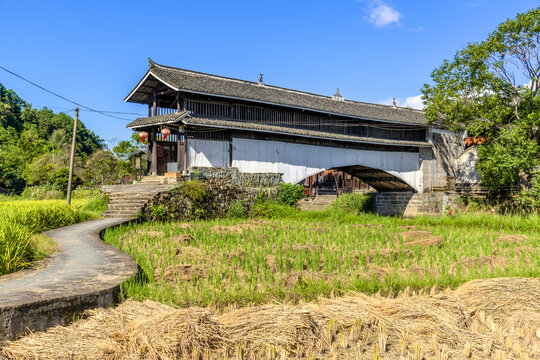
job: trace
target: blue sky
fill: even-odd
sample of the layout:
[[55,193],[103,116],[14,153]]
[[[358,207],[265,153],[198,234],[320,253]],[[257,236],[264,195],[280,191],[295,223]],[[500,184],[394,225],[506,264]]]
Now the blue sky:
[[[430,73],[446,58],[450,58],[470,42],[481,41],[502,21],[539,6],[540,0],[467,0],[449,1],[361,0],[306,1],[300,0],[246,1],[40,1],[0,0],[0,65],[66,97],[93,108],[101,110],[146,114],[144,105],[123,103],[124,98],[146,72],[148,57],[161,64],[254,81],[264,72],[264,83],[332,96],[337,86],[346,99],[378,103],[391,103],[394,96],[401,106],[419,106],[417,97],[423,84],[430,81]],[[37,107],[47,106],[58,112],[65,111],[72,115],[75,106],[42,91],[0,69],[0,82]],[[80,119],[110,145],[131,135],[124,121],[82,110]],[[133,120],[138,115],[118,115]]]

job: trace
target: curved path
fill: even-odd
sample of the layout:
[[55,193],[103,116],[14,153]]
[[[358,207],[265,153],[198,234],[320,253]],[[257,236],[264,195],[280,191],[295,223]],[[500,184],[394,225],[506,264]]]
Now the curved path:
[[122,282],[137,275],[138,269],[137,264],[129,255],[106,243],[100,237],[100,232],[106,228],[130,221],[130,218],[108,218],[81,223],[49,231],[44,233],[58,244],[58,250],[49,257],[35,269],[26,270],[0,277],[0,342],[4,339],[12,339],[29,331],[44,330],[52,326],[65,324],[80,315],[82,311],[90,308],[111,306]]

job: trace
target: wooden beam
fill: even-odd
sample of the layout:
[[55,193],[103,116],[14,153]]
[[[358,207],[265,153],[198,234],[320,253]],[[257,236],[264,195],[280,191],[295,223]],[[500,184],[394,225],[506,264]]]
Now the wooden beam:
[[187,109],[187,101],[185,96],[181,96],[180,98],[181,102],[181,107],[182,111],[186,111]]

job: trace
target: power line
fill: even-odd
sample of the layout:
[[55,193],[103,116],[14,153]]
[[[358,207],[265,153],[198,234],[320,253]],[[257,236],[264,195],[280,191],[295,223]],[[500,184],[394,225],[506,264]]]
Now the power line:
[[25,81],[42,90],[55,96],[71,103],[92,112],[98,113],[104,116],[108,116],[109,117],[127,121],[131,121],[133,120],[116,116],[103,111],[97,110],[94,109],[76,102],[54,92],[27,79],[22,76],[7,69],[1,66],[0,65],[0,69],[1,69]]
[[[127,115],[131,115],[144,116],[144,114],[132,112],[123,112],[104,110],[95,110],[104,113],[112,114]],[[34,107],[44,109],[42,108],[50,109],[67,110],[72,111],[75,109],[73,108],[63,107],[59,107],[42,105],[38,105],[30,104]],[[81,109],[83,111],[87,111],[89,110]]]

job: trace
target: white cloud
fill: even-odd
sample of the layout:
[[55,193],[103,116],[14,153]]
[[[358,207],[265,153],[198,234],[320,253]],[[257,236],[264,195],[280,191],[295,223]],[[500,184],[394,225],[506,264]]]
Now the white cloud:
[[424,106],[422,98],[422,95],[416,95],[418,96],[407,97],[403,103],[400,105],[403,107],[410,107],[414,109],[423,109]]
[[368,10],[369,16],[368,14],[367,20],[377,27],[384,27],[393,23],[399,24],[399,21],[402,16],[398,11],[387,5],[381,2],[375,2],[371,4]]
[[[408,97],[404,100],[400,98],[396,98],[396,105],[399,107],[409,107],[415,109],[422,110],[424,106],[422,99],[422,95],[416,95],[418,96],[414,96]],[[387,98],[389,99],[385,99],[378,102],[379,104],[388,105],[393,105],[393,98]]]

